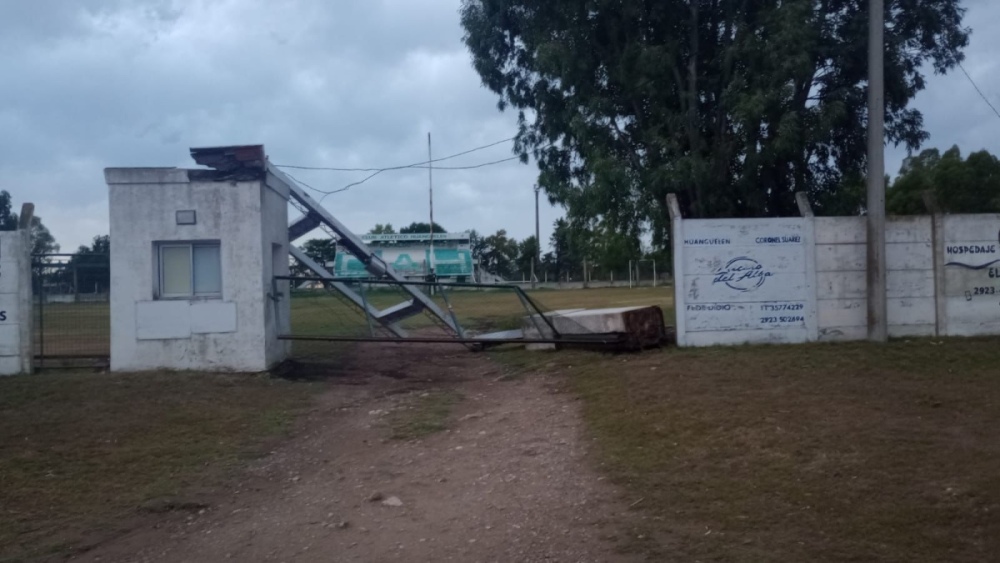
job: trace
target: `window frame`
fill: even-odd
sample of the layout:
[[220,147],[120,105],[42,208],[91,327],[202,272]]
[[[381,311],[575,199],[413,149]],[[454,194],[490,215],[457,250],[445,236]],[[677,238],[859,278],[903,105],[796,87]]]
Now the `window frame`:
[[[154,243],[154,248],[157,272],[155,277],[156,285],[153,297],[157,300],[200,300],[219,299],[223,298],[222,277],[222,263],[221,242],[217,240],[187,240],[185,241],[158,241]],[[164,248],[187,248],[190,267],[190,293],[174,294],[164,292],[164,275],[163,252]],[[196,247],[213,247],[219,249],[219,271],[220,275],[218,292],[196,293],[195,288],[195,279],[196,273],[194,256]]]

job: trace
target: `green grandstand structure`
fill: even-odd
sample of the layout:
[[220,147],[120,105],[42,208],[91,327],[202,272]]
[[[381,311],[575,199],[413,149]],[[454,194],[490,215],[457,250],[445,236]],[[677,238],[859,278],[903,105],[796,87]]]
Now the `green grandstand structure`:
[[[457,233],[433,233],[433,241],[430,233],[384,234],[361,235],[361,239],[375,255],[407,279],[428,279],[432,274],[438,280],[462,283],[475,281],[475,264],[472,256],[470,232]],[[338,246],[334,266],[334,275],[339,278],[367,278],[371,275],[361,260]]]

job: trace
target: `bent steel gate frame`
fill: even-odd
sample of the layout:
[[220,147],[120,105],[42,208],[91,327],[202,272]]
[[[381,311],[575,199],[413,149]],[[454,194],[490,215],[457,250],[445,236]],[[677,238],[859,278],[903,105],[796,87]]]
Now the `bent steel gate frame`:
[[[215,169],[227,177],[260,179],[267,188],[278,194],[302,214],[288,225],[289,254],[316,276],[310,277],[279,276],[274,278],[272,298],[280,299],[277,281],[316,281],[334,290],[349,303],[364,313],[372,336],[367,338],[332,336],[324,337],[307,337],[288,334],[279,336],[282,340],[381,341],[420,343],[435,342],[451,342],[480,347],[511,342],[528,343],[574,343],[600,345],[614,345],[624,336],[619,334],[560,334],[553,323],[520,287],[507,285],[460,284],[437,282],[419,282],[407,280],[378,256],[356,235],[306,192],[300,184],[267,159],[262,145],[190,148],[191,157],[198,163]],[[452,286],[467,288],[509,289],[515,292],[541,336],[549,334],[551,338],[526,339],[515,330],[468,338],[450,307],[446,314],[420,287],[446,288]],[[364,265],[371,278],[362,281],[361,291],[356,291],[348,285],[360,280],[338,278],[291,243],[317,228],[321,228]],[[364,284],[396,285],[410,298],[398,304],[381,310],[373,305],[364,294]],[[412,337],[400,323],[406,319],[424,313],[444,330],[445,336],[438,338]],[[377,337],[374,328],[375,322],[389,333],[389,337]],[[544,319],[546,331],[538,322]]]
[[[352,298],[347,300],[357,305],[365,314],[369,329],[369,336],[309,335],[281,334],[279,340],[361,342],[385,342],[418,344],[445,343],[463,344],[472,349],[478,349],[505,344],[547,344],[604,347],[616,347],[624,341],[626,335],[619,333],[585,333],[563,334],[556,327],[552,320],[521,287],[514,285],[411,281],[407,280],[343,278],[319,276],[274,276],[272,294],[280,295],[278,283],[284,281],[292,284],[314,282],[344,294],[340,288],[345,288],[358,298],[357,304]],[[380,315],[386,317],[386,311],[408,306],[408,302],[380,311],[369,302],[364,288],[366,286],[411,286],[415,292],[424,287],[441,296],[447,306],[450,323],[442,326],[454,332],[446,331],[443,336],[415,336],[400,330],[389,330],[390,336],[382,336],[376,331],[372,320]],[[539,337],[526,337],[522,330],[509,330],[468,337],[466,330],[461,326],[448,298],[447,288],[467,290],[509,290],[517,296],[526,316],[534,325]],[[360,290],[356,292],[346,284],[357,284]]]

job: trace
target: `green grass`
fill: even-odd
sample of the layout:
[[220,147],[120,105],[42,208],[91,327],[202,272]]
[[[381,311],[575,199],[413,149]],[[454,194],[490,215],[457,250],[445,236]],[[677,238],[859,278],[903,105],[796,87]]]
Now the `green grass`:
[[107,532],[136,512],[137,506],[150,499],[190,494],[193,489],[218,479],[239,462],[257,454],[265,441],[284,433],[318,386],[259,377],[186,373],[106,374],[54,373],[0,379],[0,561],[17,560],[66,550],[96,530]]
[[110,311],[108,302],[95,302],[93,303],[53,303],[40,306],[36,303],[33,310],[36,354],[42,351],[48,356],[90,356],[107,358],[110,354]]
[[[882,347],[864,343],[681,349],[617,355],[578,352],[540,353],[510,350],[489,353],[516,373],[562,372],[581,402],[597,465],[627,494],[627,502],[643,514],[641,539],[624,546],[657,559],[716,561],[991,561],[1000,550],[1000,344],[997,339],[899,340]],[[175,373],[122,376],[72,374],[0,380],[0,559],[71,545],[81,531],[117,521],[146,499],[179,494],[255,451],[268,436],[280,435],[317,386],[262,379]],[[672,288],[539,291],[531,294],[545,310],[643,305],[660,305],[669,325],[673,316]],[[446,429],[459,396],[444,390],[409,395],[387,419],[394,438],[413,439]],[[367,332],[365,319],[327,295],[292,299],[293,334],[355,334]],[[472,331],[509,326],[524,310],[512,292],[451,292],[452,311]],[[343,357],[353,347],[340,343],[309,344],[320,361]],[[373,292],[370,299],[381,308],[402,300],[399,294]],[[432,325],[423,317],[408,324],[412,330],[429,330]],[[296,342],[297,357],[310,351]]]
[[[443,311],[452,312],[464,329],[479,333],[521,327],[523,319],[528,313],[514,291],[500,289],[496,290],[448,290],[446,299],[439,294],[433,298]],[[368,336],[369,332],[366,318],[360,311],[346,305],[340,299],[321,291],[296,292],[291,300],[292,314],[292,333],[298,335]],[[543,312],[572,308],[596,308],[638,305],[660,305],[665,311],[673,309],[673,291],[671,287],[652,288],[611,288],[553,291],[541,290],[527,293]],[[367,292],[366,297],[376,308],[383,309],[404,301],[408,298],[398,291],[381,290]],[[425,316],[421,315],[402,322],[402,327],[412,331],[428,330],[435,325]]]
[[418,439],[445,430],[454,406],[462,399],[461,395],[453,390],[437,389],[411,396],[389,414],[389,423],[392,438],[402,440]]
[[[1000,360],[1000,343],[996,339],[896,341],[882,347],[864,343],[667,350],[636,355],[603,355],[578,352],[542,355],[535,361],[538,369],[555,369],[571,374],[570,386],[583,400],[585,420],[596,443],[596,460],[627,493],[629,503],[637,502],[659,547],[642,547],[650,556],[703,561],[986,561],[1000,553]],[[518,353],[509,355],[516,362],[531,362]]]

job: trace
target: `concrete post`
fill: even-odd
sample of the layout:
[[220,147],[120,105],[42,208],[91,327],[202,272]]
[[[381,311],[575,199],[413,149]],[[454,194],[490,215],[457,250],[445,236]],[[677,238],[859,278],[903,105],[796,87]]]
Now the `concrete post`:
[[677,345],[681,346],[685,345],[686,331],[684,310],[683,279],[683,217],[676,194],[667,194],[666,202],[670,217],[671,229],[671,243],[673,251],[674,294]]
[[0,375],[11,375],[31,372],[33,367],[32,332],[33,325],[31,275],[31,227],[33,216],[33,204],[24,204],[17,230],[0,232]]
[[21,241],[21,250],[19,254],[19,290],[18,294],[20,327],[19,338],[22,373],[29,374],[33,372],[34,351],[33,346],[34,342],[33,325],[32,257],[32,249],[31,228],[34,216],[34,203],[23,203],[21,211],[18,228]]
[[868,69],[869,81],[868,104],[868,167],[867,190],[867,300],[869,341],[886,342],[888,338],[886,279],[885,184],[884,173],[884,0],[869,0],[869,48]]
[[945,260],[944,218],[932,191],[926,191],[921,195],[926,208],[932,215],[932,245],[934,276],[935,324],[935,336],[943,336],[947,334],[947,300],[946,293]]
[[[816,266],[816,236],[815,215],[807,196],[806,192],[796,192],[795,197],[799,212],[805,223],[804,237],[807,242],[807,246],[805,250],[807,283],[813,290],[813,295],[816,300],[819,296],[815,294],[818,289]],[[806,324],[810,341],[819,341],[818,310],[815,315],[808,315]]]

